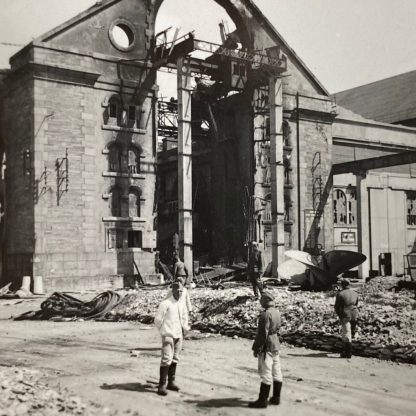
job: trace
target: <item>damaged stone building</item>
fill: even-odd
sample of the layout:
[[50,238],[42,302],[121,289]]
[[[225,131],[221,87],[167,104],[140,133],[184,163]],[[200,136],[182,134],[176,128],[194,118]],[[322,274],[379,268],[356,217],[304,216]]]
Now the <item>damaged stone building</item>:
[[[20,282],[23,275],[42,275],[47,290],[122,286],[125,275],[154,275],[156,250],[166,255],[176,232],[180,252],[190,270],[194,259],[203,258],[216,263],[223,258],[244,258],[248,240],[260,241],[267,261],[273,261],[273,274],[288,248],[317,252],[340,248],[363,252],[368,257],[359,273],[365,277],[378,268],[376,257],[385,252],[393,253],[393,273],[403,270],[403,256],[413,244],[414,230],[408,224],[407,198],[415,188],[413,158],[402,158],[416,150],[416,129],[369,120],[340,107],[251,0],[216,0],[234,23],[237,31],[225,35],[221,46],[187,34],[171,44],[156,42],[155,23],[162,0],[105,0],[30,43],[10,59],[11,68],[0,72],[0,140],[3,163],[2,176],[2,280]],[[157,70],[167,67],[177,72],[177,102],[158,99]],[[400,194],[400,206],[393,197],[388,217],[379,217],[377,209],[387,192]],[[190,56],[195,49],[210,53],[205,60]],[[381,156],[395,156],[375,166],[369,159]],[[376,233],[385,226],[392,230],[387,239]],[[121,30],[128,42],[120,43],[115,33]],[[398,226],[405,234],[392,237]]]

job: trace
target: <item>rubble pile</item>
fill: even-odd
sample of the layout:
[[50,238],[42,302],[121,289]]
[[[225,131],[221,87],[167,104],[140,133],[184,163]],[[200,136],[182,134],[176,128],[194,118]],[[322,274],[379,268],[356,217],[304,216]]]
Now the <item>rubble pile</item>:
[[6,416],[12,416],[25,415],[37,416],[74,415],[92,416],[111,415],[115,415],[108,409],[101,406],[90,403],[85,403],[78,397],[68,393],[64,390],[54,390],[41,382],[42,374],[34,370],[21,367],[10,367],[0,366],[0,414]]
[[[353,342],[353,352],[357,355],[375,357],[416,364],[416,304],[410,292],[404,291],[397,293],[391,291],[384,281],[375,279],[357,291],[360,291],[360,319],[356,337]],[[328,351],[341,351],[340,326],[334,311],[335,292],[292,292],[286,289],[270,289],[275,295],[277,305],[281,313],[283,325],[281,332],[281,339],[291,344]],[[191,319],[193,329],[230,336],[254,338],[258,315],[261,309],[259,302],[253,297],[250,287],[242,287],[222,290],[200,289],[192,289],[191,296],[194,309]],[[132,319],[151,324],[159,302],[166,296],[166,291],[156,290],[151,292],[140,291],[125,297],[124,301],[110,313],[111,319]]]

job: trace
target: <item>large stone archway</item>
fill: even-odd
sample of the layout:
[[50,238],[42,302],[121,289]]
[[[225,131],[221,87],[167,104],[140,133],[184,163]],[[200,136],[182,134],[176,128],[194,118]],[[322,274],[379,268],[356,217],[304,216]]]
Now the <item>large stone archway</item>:
[[[234,23],[237,29],[238,34],[241,42],[244,49],[251,50],[253,47],[253,41],[252,34],[249,28],[250,27],[249,23],[252,16],[248,9],[245,1],[237,0],[212,0],[223,8],[227,13]],[[162,4],[166,0],[151,0],[152,2],[154,17],[154,22],[158,12]]]

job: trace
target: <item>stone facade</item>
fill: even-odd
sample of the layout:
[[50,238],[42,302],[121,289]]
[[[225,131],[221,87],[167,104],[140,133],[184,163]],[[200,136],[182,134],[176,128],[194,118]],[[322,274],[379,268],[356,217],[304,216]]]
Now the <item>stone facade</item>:
[[[127,0],[122,2],[109,2],[98,11],[90,9],[70,23],[58,28],[35,41],[12,58],[10,75],[2,87],[2,133],[8,159],[6,181],[6,274],[18,283],[23,274],[43,276],[47,290],[123,285],[122,276],[137,273],[134,262],[142,275],[154,273],[154,250],[156,246],[154,223],[155,162],[154,75],[149,73],[145,63],[123,63],[123,58],[143,58],[146,53],[146,14],[142,4]],[[135,32],[135,41],[130,51],[120,51],[108,35],[112,25],[121,21]],[[72,48],[82,41],[82,47]]]

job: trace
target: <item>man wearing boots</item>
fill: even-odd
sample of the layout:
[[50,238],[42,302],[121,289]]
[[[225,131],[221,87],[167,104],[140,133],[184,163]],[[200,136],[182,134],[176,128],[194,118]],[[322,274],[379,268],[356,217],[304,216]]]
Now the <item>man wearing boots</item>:
[[352,338],[355,334],[356,325],[358,314],[357,303],[358,305],[358,295],[354,290],[350,289],[348,280],[342,278],[341,285],[343,289],[336,294],[335,310],[340,320],[342,328],[343,351],[341,353],[341,358],[351,358],[352,354]]
[[[269,404],[280,405],[280,396],[282,385],[282,376],[280,364],[279,349],[280,349],[279,334],[281,323],[280,313],[275,306],[273,293],[264,290],[260,299],[260,303],[264,310],[260,316],[256,336],[252,348],[254,356],[258,359],[258,371],[261,379],[260,392],[257,400],[249,403],[249,407],[254,408],[266,408]],[[273,385],[273,394],[269,402],[268,399],[272,383]]]
[[261,294],[263,290],[263,286],[261,280],[261,276],[263,272],[263,257],[261,252],[256,241],[250,242],[248,264],[247,269],[249,278],[252,285],[255,297],[258,298],[258,290]]
[[188,313],[185,302],[180,301],[183,289],[181,282],[174,282],[172,285],[172,296],[161,302],[154,320],[156,328],[158,328],[162,338],[162,345],[159,386],[157,393],[164,396],[167,395],[167,390],[179,391],[179,387],[175,383],[175,376],[177,364],[180,358],[180,354],[182,347],[183,336],[189,331],[188,318]]

